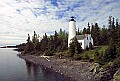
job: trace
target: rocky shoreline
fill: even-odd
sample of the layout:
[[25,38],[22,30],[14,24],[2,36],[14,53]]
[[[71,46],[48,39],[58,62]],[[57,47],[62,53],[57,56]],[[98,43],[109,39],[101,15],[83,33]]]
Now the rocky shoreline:
[[94,70],[94,63],[90,62],[85,62],[73,60],[67,59],[63,59],[52,57],[38,56],[30,55],[26,55],[24,56],[20,55],[21,58],[26,60],[30,62],[32,62],[36,64],[42,65],[55,71],[56,72],[57,72],[65,76],[70,78],[70,80],[68,81],[96,81],[93,79],[94,75],[94,71],[91,70]]

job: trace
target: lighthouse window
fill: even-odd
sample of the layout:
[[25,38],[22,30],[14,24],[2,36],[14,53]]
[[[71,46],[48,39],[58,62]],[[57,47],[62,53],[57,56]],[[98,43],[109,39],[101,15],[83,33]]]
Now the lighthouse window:
[[87,39],[88,41],[88,36]]

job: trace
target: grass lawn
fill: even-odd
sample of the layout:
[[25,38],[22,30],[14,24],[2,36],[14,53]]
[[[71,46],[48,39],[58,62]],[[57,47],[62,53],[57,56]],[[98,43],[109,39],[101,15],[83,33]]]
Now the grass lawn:
[[90,58],[93,59],[94,57],[95,52],[97,49],[100,54],[101,52],[106,50],[108,47],[109,46],[105,45],[103,46],[99,46],[93,49],[94,50],[89,50],[82,53],[83,56],[86,52]]

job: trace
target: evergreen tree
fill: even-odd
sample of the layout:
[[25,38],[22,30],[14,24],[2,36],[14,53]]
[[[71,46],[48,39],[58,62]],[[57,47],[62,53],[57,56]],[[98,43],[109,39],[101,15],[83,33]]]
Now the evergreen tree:
[[53,42],[54,46],[54,50],[56,51],[56,50],[59,45],[58,33],[55,31],[54,38],[54,44]]
[[92,38],[93,38],[95,46],[96,45],[100,45],[100,29],[97,23],[94,24],[96,25],[92,25],[91,34]]
[[112,26],[112,30],[115,30],[115,25],[114,18],[113,16]]
[[108,23],[108,28],[111,29],[112,27],[112,16],[109,16]]
[[78,42],[76,37],[75,36],[72,40],[72,42],[70,44],[69,50],[70,56],[74,56],[76,54],[80,54],[82,52],[82,48],[79,42]]
[[93,46],[91,42],[89,44],[89,49],[93,49]]
[[88,27],[86,31],[86,34],[90,34],[91,33],[90,29],[90,25],[88,21]]
[[119,29],[118,21],[116,21],[116,27],[115,25],[114,21],[115,23],[114,19],[114,17],[111,24],[111,28],[109,32],[110,33],[109,36],[109,43],[107,51],[106,49],[105,52],[100,53],[97,60],[99,60],[100,63],[104,64],[106,62],[112,61],[116,58],[120,57],[120,41],[119,32],[116,32],[120,30]]
[[32,42],[30,40],[30,35],[28,34],[27,42],[23,51],[24,54],[28,53],[34,50],[34,46]]
[[30,35],[28,34],[27,44],[28,43],[30,42]]
[[44,52],[46,50],[48,50],[48,38],[46,32],[44,36],[43,34],[43,39],[41,41],[41,51]]
[[119,30],[119,23],[117,18],[116,21],[116,30]]
[[34,45],[38,45],[37,44],[39,41],[39,37],[34,30],[34,34],[32,38],[32,41]]
[[84,26],[83,33],[84,34],[88,33],[87,32],[87,30]]
[[79,27],[78,30],[76,32],[77,35],[82,35],[82,31],[79,30]]
[[100,31],[100,45],[107,45],[108,43],[108,30],[107,27],[106,29],[104,25],[103,27]]
[[73,57],[75,53],[75,46],[74,42],[71,42],[70,44],[69,51],[70,55],[68,56]]

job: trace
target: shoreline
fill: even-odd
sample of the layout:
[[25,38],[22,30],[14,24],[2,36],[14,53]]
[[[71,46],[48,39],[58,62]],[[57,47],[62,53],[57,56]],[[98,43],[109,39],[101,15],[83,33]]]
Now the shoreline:
[[51,69],[58,73],[60,73],[60,74],[65,76],[66,77],[70,78],[70,80],[68,81],[94,81],[93,78],[94,74],[93,76],[93,72],[89,72],[91,71],[90,67],[94,65],[94,63],[88,62],[84,62],[73,60],[73,61],[69,59],[63,59],[51,57],[46,57],[40,56],[28,55],[24,56],[20,55],[20,58],[24,59],[30,62],[44,66],[47,68]]

